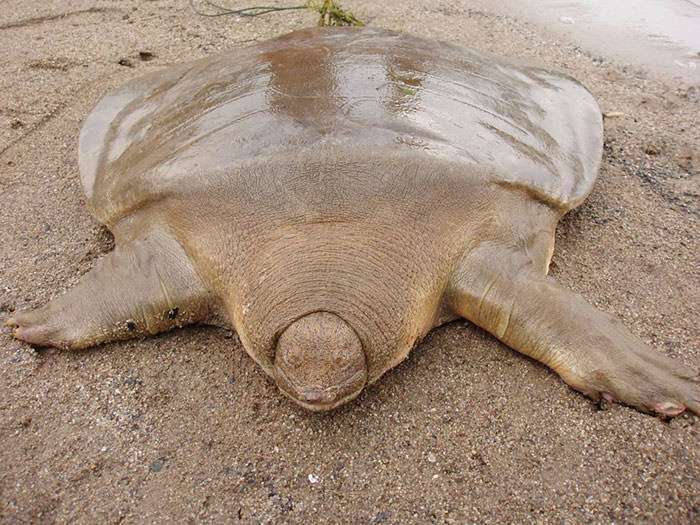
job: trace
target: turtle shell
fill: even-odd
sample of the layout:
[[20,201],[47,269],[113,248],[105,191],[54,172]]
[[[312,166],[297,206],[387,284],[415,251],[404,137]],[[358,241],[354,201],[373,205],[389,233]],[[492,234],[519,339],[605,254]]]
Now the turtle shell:
[[602,125],[599,107],[585,87],[561,72],[443,42],[380,29],[358,28],[310,28],[255,45],[162,70],[131,81],[105,96],[88,116],[80,136],[80,168],[83,187],[96,216],[108,224],[155,196],[208,173],[238,167],[250,162],[264,163],[276,156],[312,152],[321,147],[349,148],[364,157],[389,150],[392,154],[446,161],[487,181],[518,186],[565,212],[580,203],[590,191],[601,159]]

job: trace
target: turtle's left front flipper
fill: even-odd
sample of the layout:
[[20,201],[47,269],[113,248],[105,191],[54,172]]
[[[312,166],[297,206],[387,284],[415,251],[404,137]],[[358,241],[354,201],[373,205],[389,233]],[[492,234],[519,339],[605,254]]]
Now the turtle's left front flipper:
[[102,258],[92,270],[85,274],[75,287],[38,310],[20,312],[6,322],[14,328],[12,336],[32,344],[70,349],[81,348],[119,339],[126,339],[139,335],[156,333],[206,319],[213,301],[209,291],[195,270],[180,244],[172,237],[160,231],[155,231],[144,237],[121,243],[113,252]]
[[688,409],[700,415],[700,388],[698,372],[653,350],[623,326],[619,320],[600,311],[585,301],[583,297],[562,287],[528,262],[526,257],[489,257],[482,259],[466,259],[456,272],[447,291],[446,300],[454,311],[490,332],[510,347],[543,363],[555,370],[567,384],[592,398],[621,402],[647,412],[671,418]]

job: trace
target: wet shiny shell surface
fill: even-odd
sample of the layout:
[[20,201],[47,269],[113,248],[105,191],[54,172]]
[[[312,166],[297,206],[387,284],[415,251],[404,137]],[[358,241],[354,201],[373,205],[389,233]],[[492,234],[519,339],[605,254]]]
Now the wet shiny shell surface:
[[95,215],[108,224],[158,194],[172,192],[194,184],[206,185],[207,175],[299,152],[313,156],[314,149],[356,151],[359,157],[368,158],[376,152],[405,155],[408,162],[417,155],[459,167],[488,181],[522,186],[538,198],[566,211],[580,203],[590,190],[599,165],[602,129],[600,111],[594,99],[580,84],[562,73],[451,44],[378,29],[356,28],[308,28],[246,49],[240,49],[159,71],[133,81],[103,97],[86,121],[80,139],[80,163],[82,184]]

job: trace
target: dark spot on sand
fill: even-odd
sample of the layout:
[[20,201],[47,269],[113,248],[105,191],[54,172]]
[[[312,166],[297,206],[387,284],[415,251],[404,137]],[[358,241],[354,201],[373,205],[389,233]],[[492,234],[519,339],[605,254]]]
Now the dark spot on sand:
[[6,312],[10,312],[10,313],[15,311],[15,309],[14,305],[10,304],[9,302],[5,302],[5,303],[0,304],[0,311]]
[[657,155],[662,152],[661,151],[661,147],[658,145],[654,143],[648,142],[650,143],[646,143],[643,147],[643,151],[648,155]]
[[126,326],[128,330],[132,331],[136,329],[136,323],[132,320],[127,320],[126,322]]
[[167,312],[167,317],[172,320],[176,318],[178,315],[179,311],[179,307],[175,307],[173,308]]
[[156,58],[155,54],[149,51],[140,51],[139,53],[139,57],[141,61],[148,61],[152,60]]

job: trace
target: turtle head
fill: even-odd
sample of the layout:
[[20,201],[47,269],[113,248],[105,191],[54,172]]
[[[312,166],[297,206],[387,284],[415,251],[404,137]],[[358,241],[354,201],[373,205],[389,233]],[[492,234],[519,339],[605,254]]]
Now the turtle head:
[[349,401],[361,392],[367,382],[367,363],[361,342],[354,330],[339,316],[326,312],[314,312],[294,321],[280,334],[275,348],[274,369],[274,376],[279,388],[301,406],[313,411],[329,410]]

